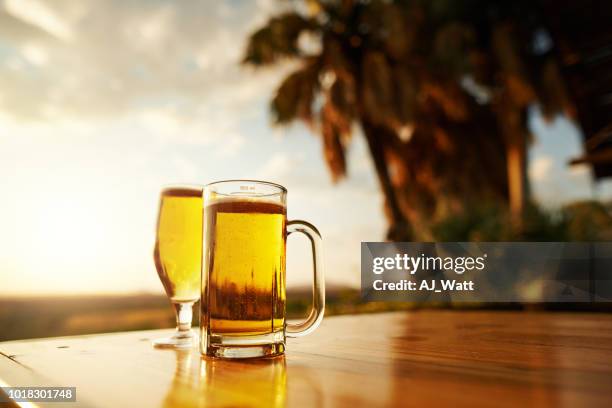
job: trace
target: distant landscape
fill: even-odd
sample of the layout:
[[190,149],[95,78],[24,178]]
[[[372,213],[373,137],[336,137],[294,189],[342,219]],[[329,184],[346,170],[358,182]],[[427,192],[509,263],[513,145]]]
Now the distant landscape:
[[[167,328],[173,328],[175,323],[173,310],[168,299],[164,295],[150,294],[123,295],[18,297],[0,299],[0,341],[113,332]],[[359,290],[340,286],[331,286],[326,289],[326,316],[362,313],[371,313],[398,310],[411,310],[421,308],[483,309],[502,309],[549,310],[603,312],[610,312],[612,307],[611,303],[507,304],[503,303],[489,304],[444,303],[423,305],[406,302],[372,302],[366,303],[361,300]],[[287,292],[287,318],[298,319],[304,317],[309,310],[311,299],[310,288],[297,288]],[[199,323],[199,306],[194,308],[194,327]]]
[[[0,341],[34,338],[136,330],[142,330],[175,327],[174,315],[168,299],[164,295],[142,294],[132,295],[101,296],[35,297],[20,297],[0,299]],[[399,305],[387,305],[378,303],[362,304],[359,299],[359,291],[351,288],[332,287],[327,290],[326,315],[382,311],[407,307]],[[311,299],[310,289],[304,288],[288,292],[287,314],[289,318],[300,318],[307,313]],[[198,306],[194,311],[194,326],[199,319]]]

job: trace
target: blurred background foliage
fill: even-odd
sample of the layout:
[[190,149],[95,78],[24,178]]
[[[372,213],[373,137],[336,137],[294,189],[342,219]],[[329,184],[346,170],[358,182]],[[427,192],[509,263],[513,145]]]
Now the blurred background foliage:
[[[575,118],[575,108],[566,91],[553,38],[546,28],[546,18],[538,1],[440,0],[303,0],[276,16],[250,36],[243,63],[259,67],[293,61],[298,68],[282,80],[270,105],[276,124],[286,124],[295,120],[303,121],[320,135],[325,159],[332,178],[337,181],[347,175],[346,150],[354,133],[361,133],[366,140],[385,202],[389,240],[431,240],[447,233],[439,232],[456,222],[458,231],[447,236],[466,238],[478,232],[469,227],[462,236],[458,226],[481,212],[489,218],[482,223],[506,224],[514,231],[504,232],[502,227],[486,227],[481,233],[496,239],[547,236],[556,229],[546,226],[530,199],[527,172],[527,151],[531,138],[527,122],[527,112],[530,106],[539,105],[546,119],[561,113]],[[539,224],[548,231],[535,232],[532,228]],[[479,208],[484,201],[488,208]]]
[[556,211],[546,210],[533,205],[528,206],[524,215],[523,228],[519,231],[511,227],[511,217],[505,207],[489,205],[473,206],[460,215],[456,215],[440,221],[433,225],[432,229],[435,241],[607,241],[612,239],[612,217],[610,213],[610,208],[597,201],[584,201],[569,204]]

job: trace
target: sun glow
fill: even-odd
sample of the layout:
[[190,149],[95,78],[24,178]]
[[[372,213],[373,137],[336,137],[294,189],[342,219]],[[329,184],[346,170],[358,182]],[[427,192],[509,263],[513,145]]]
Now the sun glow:
[[18,209],[19,229],[21,236],[17,236],[17,247],[20,270],[30,271],[38,276],[38,286],[44,283],[44,287],[58,292],[69,293],[74,290],[82,290],[83,286],[87,286],[91,272],[99,268],[104,262],[105,254],[112,254],[113,234],[118,234],[109,216],[111,209],[105,206],[103,201],[95,198],[93,194],[82,194],[76,188],[74,192],[65,192],[43,193],[35,200],[24,199],[22,208]]
[[63,196],[52,197],[42,205],[34,220],[32,227],[32,243],[39,257],[43,259],[52,259],[56,261],[75,263],[94,260],[110,240],[110,229],[108,223],[98,217],[105,212],[103,207],[95,200],[81,200],[77,197]]

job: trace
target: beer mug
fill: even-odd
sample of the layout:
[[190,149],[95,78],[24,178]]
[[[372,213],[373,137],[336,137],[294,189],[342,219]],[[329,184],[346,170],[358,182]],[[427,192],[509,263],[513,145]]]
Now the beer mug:
[[[212,183],[204,187],[204,210],[201,313],[200,317],[201,343],[201,353],[209,356],[225,358],[247,358],[279,355],[285,351],[285,337],[298,337],[308,334],[317,328],[323,317],[325,302],[323,272],[321,266],[321,237],[316,228],[305,221],[286,221],[286,188],[266,181],[235,180]],[[307,235],[311,244],[314,274],[313,305],[308,317],[302,323],[292,324],[286,322],[286,237],[295,231]]]

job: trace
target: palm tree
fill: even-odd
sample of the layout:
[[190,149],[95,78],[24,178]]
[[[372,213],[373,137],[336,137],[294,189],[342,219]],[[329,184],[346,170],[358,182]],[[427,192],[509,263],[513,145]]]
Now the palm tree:
[[526,118],[528,106],[538,102],[547,116],[571,110],[554,56],[555,51],[534,1],[438,0],[359,1],[355,0],[306,0],[292,4],[291,10],[269,19],[268,23],[250,36],[243,63],[257,66],[265,66],[289,60],[298,62],[298,68],[281,82],[271,103],[275,123],[282,124],[301,119],[321,136],[325,158],[333,180],[347,176],[346,149],[357,124],[366,141],[385,200],[386,215],[389,221],[388,240],[432,239],[431,227],[438,220],[460,213],[470,206],[485,202],[507,203],[518,226],[528,196],[526,157],[529,135]]

